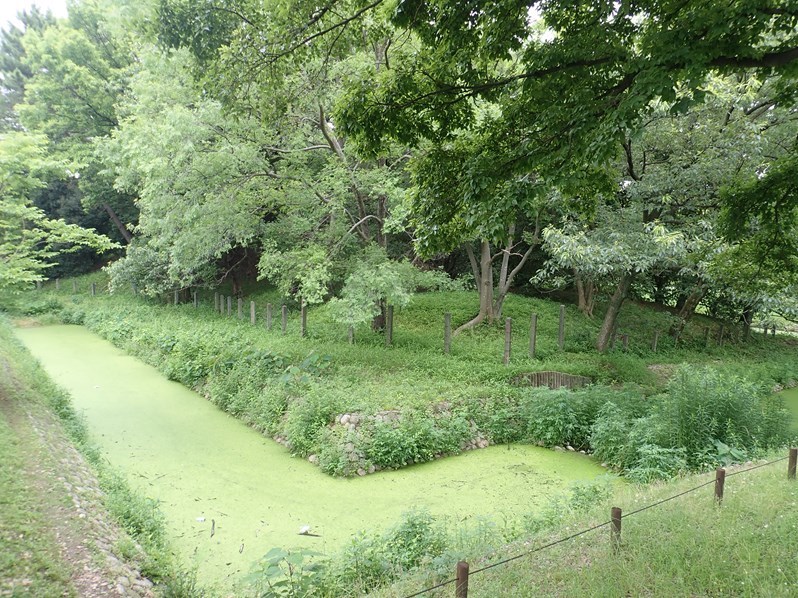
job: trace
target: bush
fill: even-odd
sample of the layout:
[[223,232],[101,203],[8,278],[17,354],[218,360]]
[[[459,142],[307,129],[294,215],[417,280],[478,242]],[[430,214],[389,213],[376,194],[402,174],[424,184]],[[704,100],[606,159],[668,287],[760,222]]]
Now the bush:
[[473,435],[467,421],[462,415],[445,413],[437,416],[420,411],[408,411],[396,422],[375,422],[371,430],[371,440],[365,451],[367,459],[380,468],[396,468],[432,460],[439,454],[451,454],[459,452],[463,443]]
[[659,424],[654,440],[660,447],[685,449],[687,465],[692,469],[718,464],[718,459],[714,457],[707,461],[707,455],[717,455],[716,440],[740,450],[752,450],[776,447],[786,442],[788,435],[788,416],[779,399],[767,399],[767,388],[736,376],[730,376],[709,368],[698,368],[682,366],[668,385],[667,400],[659,402],[652,415]]

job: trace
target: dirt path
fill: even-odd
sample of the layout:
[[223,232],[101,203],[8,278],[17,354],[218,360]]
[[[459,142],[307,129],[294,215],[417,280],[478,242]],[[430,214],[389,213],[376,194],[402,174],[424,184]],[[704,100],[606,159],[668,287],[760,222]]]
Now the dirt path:
[[[6,420],[17,438],[23,454],[23,473],[25,484],[35,495],[46,525],[69,571],[72,587],[63,588],[63,596],[106,597],[110,596],[145,597],[153,596],[152,583],[118,555],[119,548],[124,546],[127,554],[134,554],[140,550],[111,518],[102,504],[98,480],[85,460],[67,438],[58,420],[42,406],[31,401],[21,402],[0,395],[0,416]],[[0,375],[11,376],[10,368],[4,363],[0,363]],[[11,595],[24,595],[24,587],[11,588]]]

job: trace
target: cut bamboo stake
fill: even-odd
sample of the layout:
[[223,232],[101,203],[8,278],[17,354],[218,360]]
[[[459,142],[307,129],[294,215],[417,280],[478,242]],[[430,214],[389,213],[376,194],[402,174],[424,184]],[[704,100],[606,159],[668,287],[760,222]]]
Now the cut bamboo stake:
[[444,316],[444,354],[450,354],[451,344],[451,313],[447,312]]
[[386,311],[385,336],[385,342],[386,346],[391,346],[393,338],[393,324],[394,308],[392,305],[388,305]]
[[510,361],[511,353],[512,322],[512,318],[506,318],[505,323],[505,331],[504,348],[503,361],[504,365],[509,365]]

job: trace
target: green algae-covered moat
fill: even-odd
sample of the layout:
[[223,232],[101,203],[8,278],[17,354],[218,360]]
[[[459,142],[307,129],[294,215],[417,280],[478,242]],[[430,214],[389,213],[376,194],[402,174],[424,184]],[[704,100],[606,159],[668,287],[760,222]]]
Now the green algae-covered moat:
[[[76,409],[84,414],[91,434],[113,466],[126,475],[131,485],[159,502],[173,543],[187,565],[197,567],[199,582],[229,587],[250,570],[254,562],[273,547],[309,548],[328,553],[337,551],[359,530],[379,531],[398,521],[403,513],[418,507],[460,521],[481,517],[498,522],[512,520],[515,513],[527,513],[576,481],[592,479],[605,472],[593,460],[577,453],[556,452],[532,446],[496,446],[429,463],[354,479],[331,478],[305,460],[291,457],[285,448],[244,425],[185,387],[170,381],[154,369],[79,326],[60,325],[16,330],[18,336],[51,376],[71,394]],[[315,536],[298,534],[307,525]]]

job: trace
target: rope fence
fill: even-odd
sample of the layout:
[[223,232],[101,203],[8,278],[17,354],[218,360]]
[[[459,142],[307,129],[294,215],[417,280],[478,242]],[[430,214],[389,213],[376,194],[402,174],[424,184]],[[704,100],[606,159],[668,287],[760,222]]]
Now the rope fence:
[[612,543],[614,552],[619,552],[622,519],[630,517],[666,503],[711,485],[715,485],[714,498],[719,505],[722,501],[726,478],[741,474],[789,460],[787,475],[789,480],[796,480],[796,465],[798,461],[798,448],[790,448],[788,456],[733,472],[727,474],[725,468],[718,468],[714,479],[708,481],[668,497],[626,513],[616,506],[611,509],[611,519],[547,543],[524,552],[481,567],[469,572],[468,562],[462,561],[457,563],[455,577],[403,597],[412,598],[424,595],[449,585],[455,584],[455,598],[468,598],[468,587],[470,577],[477,574],[548,549],[604,527],[610,526],[612,531]]

